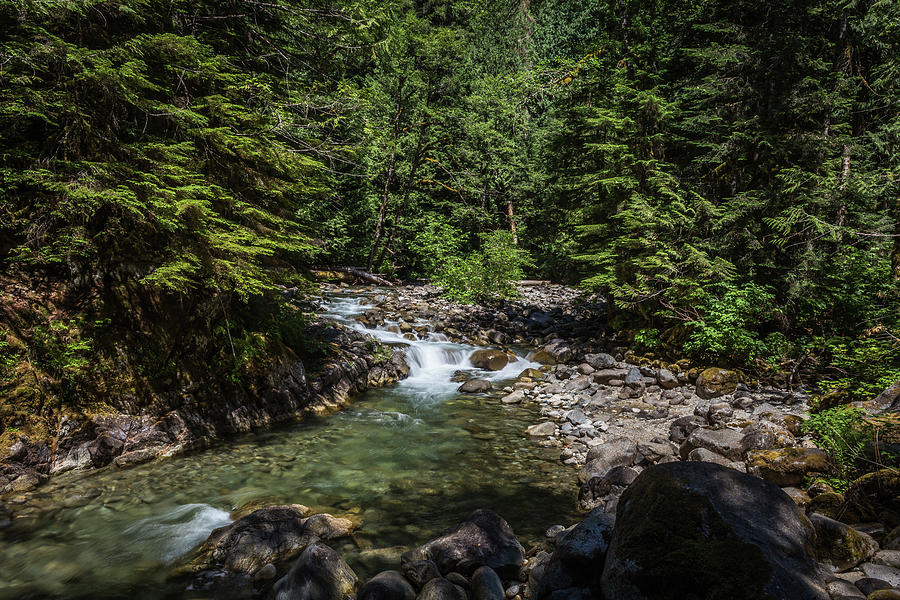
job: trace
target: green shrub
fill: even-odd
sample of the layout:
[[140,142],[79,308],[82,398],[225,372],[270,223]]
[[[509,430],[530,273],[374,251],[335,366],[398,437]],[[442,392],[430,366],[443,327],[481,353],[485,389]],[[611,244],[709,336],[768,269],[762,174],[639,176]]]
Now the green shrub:
[[523,277],[523,269],[531,264],[531,260],[527,252],[516,245],[511,232],[502,230],[480,235],[481,249],[464,257],[456,256],[447,257],[439,264],[436,275],[436,281],[442,288],[446,297],[465,303],[481,302],[516,296],[517,291],[514,283]]
[[872,428],[866,425],[864,418],[866,414],[864,410],[855,406],[847,405],[811,414],[804,424],[804,429],[811,434],[815,440],[831,457],[838,472],[838,478],[845,480],[851,479],[856,468],[856,464],[866,445],[873,437]]
[[[690,322],[691,333],[683,348],[689,355],[702,360],[724,359],[734,362],[743,363],[769,355],[766,343],[759,338],[758,325],[772,310],[774,295],[768,288],[753,284],[736,285],[732,283],[724,283],[711,287],[714,293],[705,293],[696,309],[701,318]],[[780,344],[783,340],[773,340]]]

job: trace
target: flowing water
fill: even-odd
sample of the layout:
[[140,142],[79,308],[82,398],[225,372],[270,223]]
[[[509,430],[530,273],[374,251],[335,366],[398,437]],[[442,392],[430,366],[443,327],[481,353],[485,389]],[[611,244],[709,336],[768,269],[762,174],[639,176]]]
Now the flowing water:
[[367,392],[344,412],[270,431],[237,436],[205,451],[124,470],[109,468],[96,472],[60,476],[37,490],[13,500],[11,524],[0,527],[0,598],[43,597],[144,598],[191,597],[183,581],[170,579],[169,570],[216,528],[231,522],[230,512],[247,503],[298,503],[362,522],[352,540],[335,546],[363,578],[382,568],[377,558],[396,555],[400,547],[420,544],[478,508],[491,508],[506,518],[524,542],[538,541],[549,524],[573,522],[573,473],[522,434],[537,418],[532,407],[502,405],[497,398],[461,395],[450,378],[456,370],[468,370],[501,384],[533,364],[521,359],[500,372],[484,373],[467,364],[474,347],[451,343],[439,334],[422,332],[419,339],[407,339],[388,323],[380,329],[366,329],[352,318],[368,308],[365,295],[327,298],[324,307],[330,317],[405,349],[411,376],[394,386]]

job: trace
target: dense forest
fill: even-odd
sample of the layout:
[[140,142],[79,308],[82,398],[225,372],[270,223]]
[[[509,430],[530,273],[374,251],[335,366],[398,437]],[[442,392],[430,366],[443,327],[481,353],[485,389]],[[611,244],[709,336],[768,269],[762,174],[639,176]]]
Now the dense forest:
[[90,371],[114,363],[123,328],[158,337],[163,326],[134,326],[133,318],[179,323],[165,341],[143,339],[147,377],[166,378],[181,355],[206,356],[236,369],[273,343],[303,351],[302,315],[284,299],[305,286],[313,267],[351,265],[392,278],[433,278],[462,300],[487,301],[505,289],[490,278],[500,272],[581,285],[610,297],[610,331],[624,335],[637,351],[734,366],[795,382],[797,373],[814,371],[835,393],[855,399],[871,396],[900,375],[900,4],[892,0],[761,2],[710,0],[462,1],[434,0],[83,0],[0,1],[0,284],[3,296],[0,380],[17,386],[30,368],[74,394]]

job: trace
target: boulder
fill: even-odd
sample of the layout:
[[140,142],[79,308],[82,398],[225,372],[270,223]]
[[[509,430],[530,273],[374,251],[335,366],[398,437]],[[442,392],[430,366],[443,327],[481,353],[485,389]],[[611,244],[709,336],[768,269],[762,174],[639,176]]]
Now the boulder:
[[672,389],[678,386],[678,381],[675,375],[667,369],[660,369],[656,376],[658,385],[664,389]]
[[392,570],[379,573],[367,582],[359,591],[357,596],[357,600],[415,600],[416,596],[416,592],[408,581],[398,572]]
[[636,389],[643,387],[644,383],[643,379],[643,375],[640,370],[636,367],[632,367],[628,372],[625,377],[624,382],[626,386]]
[[623,382],[629,371],[625,369],[615,368],[611,369],[605,369],[597,371],[591,375],[594,381],[594,382],[605,385],[611,385],[611,381],[616,381]]
[[448,580],[443,578],[436,578],[427,582],[418,596],[418,600],[469,600],[466,591],[462,588]]
[[502,577],[509,579],[517,577],[524,558],[524,551],[514,533],[506,521],[492,511],[480,509],[472,513],[461,523],[447,530],[439,537],[404,554],[403,561],[433,560],[443,575],[455,571],[469,577],[480,566],[490,566]]
[[516,390],[511,393],[501,398],[501,404],[518,404],[522,402],[525,398],[525,394],[523,390]]
[[596,372],[604,369],[608,369],[612,367],[617,363],[614,357],[605,353],[598,353],[596,354],[586,354],[584,358],[586,363],[590,365]]
[[863,563],[861,568],[867,577],[884,581],[894,587],[900,588],[900,569],[872,563]]
[[591,582],[585,576],[591,573],[599,575],[602,571],[604,562],[611,538],[615,521],[615,517],[606,513],[601,509],[594,509],[583,521],[558,536],[556,542],[556,549],[553,554],[554,559],[559,561],[562,566],[570,575],[574,581],[586,584]]
[[703,448],[734,461],[741,460],[741,442],[743,437],[740,432],[729,429],[714,430],[703,428],[698,428],[693,430],[679,449],[679,453],[682,459],[686,460],[689,453],[696,448]]
[[878,549],[878,544],[869,535],[855,530],[850,526],[817,513],[812,513],[809,518],[816,532],[816,550],[819,560],[832,565],[836,571],[843,571],[853,568],[873,556]]
[[542,380],[545,378],[545,374],[540,371],[536,369],[531,368],[527,368],[520,373],[518,377],[521,378],[529,378],[535,380]]
[[789,497],[773,484],[715,464],[698,462],[673,462],[646,468],[619,501],[617,517],[602,576],[602,588],[605,599],[634,600],[697,598],[727,598],[733,600],[827,600],[829,596],[820,580],[817,564],[810,553],[813,546],[814,530]]
[[583,483],[595,476],[604,476],[612,469],[619,466],[628,467],[632,466],[639,460],[640,456],[636,442],[628,438],[619,437],[593,447],[587,453],[585,466],[581,470],[579,477]]
[[425,584],[432,579],[440,578],[441,574],[436,564],[430,560],[413,560],[402,565],[402,572],[405,578],[410,581],[417,591],[421,591]]
[[313,543],[306,548],[287,574],[274,585],[274,600],[353,600],[358,582],[357,576],[336,551],[321,543]]
[[696,381],[696,392],[699,397],[703,399],[711,399],[735,392],[740,379],[740,377],[737,372],[719,368],[709,368],[700,373]]
[[804,479],[811,473],[827,473],[831,471],[831,467],[827,453],[817,448],[784,448],[775,450],[763,450],[749,451],[746,458],[750,473],[767,480],[780,486],[795,486],[803,483]]
[[686,415],[676,418],[670,425],[669,434],[670,440],[678,444],[682,444],[695,429],[707,425],[705,418],[694,415]]
[[505,600],[503,585],[499,577],[494,570],[489,567],[481,567],[473,573],[471,584],[472,600]]
[[269,563],[277,563],[294,557],[319,538],[333,539],[349,535],[353,524],[348,520],[322,514],[305,517],[307,508],[300,505],[284,505],[261,508],[224,527],[214,530],[199,551],[193,563],[198,568],[220,565],[230,572],[252,574]]
[[468,393],[480,393],[488,391],[492,388],[492,384],[489,380],[483,379],[470,379],[462,384],[458,389],[459,392]]
[[470,356],[469,360],[472,365],[478,368],[494,371],[502,370],[509,363],[509,358],[506,353],[500,350],[486,349],[477,350]]
[[552,422],[549,421],[531,426],[526,429],[526,434],[533,436],[548,436],[553,435],[556,431],[556,425]]

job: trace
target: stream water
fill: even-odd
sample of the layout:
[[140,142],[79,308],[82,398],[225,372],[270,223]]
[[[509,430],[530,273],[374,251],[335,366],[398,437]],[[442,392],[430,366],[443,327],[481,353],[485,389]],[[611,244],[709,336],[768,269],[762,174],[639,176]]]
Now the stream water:
[[405,339],[391,324],[368,330],[353,319],[370,305],[364,293],[327,297],[322,308],[331,317],[405,349],[411,376],[394,386],[367,392],[344,412],[274,430],[233,437],[208,450],[123,470],[109,468],[96,472],[60,476],[8,506],[16,517],[0,529],[0,598],[120,598],[194,597],[183,582],[170,579],[170,568],[206,538],[212,529],[231,522],[230,512],[249,502],[302,504],[340,516],[352,515],[362,523],[352,540],[335,546],[362,578],[380,570],[379,557],[397,555],[398,547],[421,544],[478,508],[491,508],[507,519],[524,543],[540,540],[549,525],[574,521],[574,474],[522,433],[537,418],[530,406],[505,407],[495,398],[459,394],[450,378],[457,369],[470,370],[501,384],[533,364],[521,359],[499,372],[480,372],[467,364],[474,347],[451,343],[438,334],[422,332],[416,340]]

